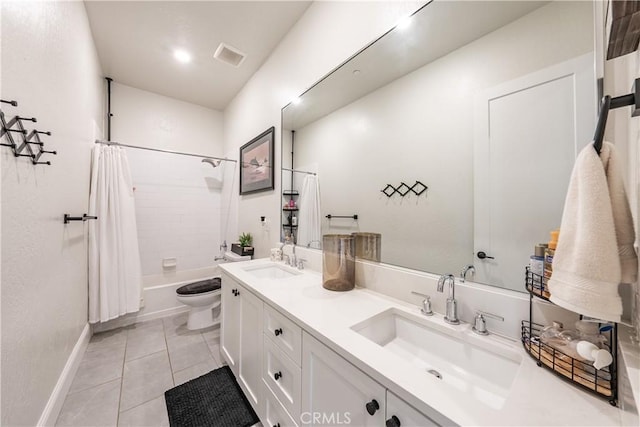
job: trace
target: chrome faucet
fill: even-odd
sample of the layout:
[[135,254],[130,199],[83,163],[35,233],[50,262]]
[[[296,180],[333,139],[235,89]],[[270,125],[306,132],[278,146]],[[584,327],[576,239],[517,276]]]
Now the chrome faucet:
[[480,335],[488,335],[489,333],[487,329],[486,330],[486,325],[485,316],[490,318],[504,322],[504,318],[501,316],[479,310],[478,309],[474,322],[474,326],[472,327],[472,331]]
[[471,271],[474,276],[476,271],[474,266],[472,265],[466,265],[461,271],[460,275],[461,283],[464,283],[466,280],[466,275]]
[[284,247],[288,246],[292,246],[292,255],[288,258],[289,262],[287,263],[286,261],[284,262],[292,267],[296,267],[297,265],[296,251],[296,247],[295,243],[292,242],[294,241],[286,240],[282,246],[283,251],[284,253]]
[[446,274],[439,278],[437,287],[437,291],[442,293],[444,289],[444,285],[449,282],[449,293],[448,297],[446,301],[446,313],[444,319],[447,323],[452,324],[459,324],[460,322],[457,316],[457,303],[455,299],[455,277],[451,274]]
[[223,244],[221,244],[219,248],[220,250],[220,255],[214,257],[214,261],[218,261],[226,259],[225,258],[225,254],[227,251],[227,244],[225,239],[223,242]]
[[433,313],[431,303],[430,296],[426,294],[414,291],[411,291],[411,293],[417,295],[421,296],[425,298],[422,302],[421,312],[426,316],[431,316],[435,313]]

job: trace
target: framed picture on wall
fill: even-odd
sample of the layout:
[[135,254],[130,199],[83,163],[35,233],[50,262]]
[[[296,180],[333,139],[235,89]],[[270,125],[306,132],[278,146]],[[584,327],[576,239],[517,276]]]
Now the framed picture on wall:
[[273,126],[244,145],[240,149],[240,195],[244,195],[274,189],[274,138],[275,128]]

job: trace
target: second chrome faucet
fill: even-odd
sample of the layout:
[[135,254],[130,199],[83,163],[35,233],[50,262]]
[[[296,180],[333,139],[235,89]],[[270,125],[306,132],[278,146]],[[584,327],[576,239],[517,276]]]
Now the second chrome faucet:
[[455,299],[455,277],[451,274],[447,274],[440,277],[438,281],[437,290],[439,292],[444,292],[444,287],[448,282],[449,286],[449,290],[448,297],[446,301],[446,311],[444,319],[447,323],[456,325],[460,323],[460,322],[457,316],[457,302]]

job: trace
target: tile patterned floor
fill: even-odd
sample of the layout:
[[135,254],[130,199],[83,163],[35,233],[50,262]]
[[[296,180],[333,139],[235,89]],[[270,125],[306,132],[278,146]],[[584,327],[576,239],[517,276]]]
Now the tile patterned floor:
[[219,326],[197,331],[186,330],[186,312],[179,315],[142,323],[94,335],[91,339],[57,421],[56,426],[169,426],[163,392],[169,389],[206,373],[222,365],[219,349]]

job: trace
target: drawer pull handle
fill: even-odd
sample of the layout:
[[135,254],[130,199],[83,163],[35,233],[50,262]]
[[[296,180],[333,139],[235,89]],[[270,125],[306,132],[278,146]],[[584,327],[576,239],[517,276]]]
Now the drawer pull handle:
[[282,373],[280,371],[274,374],[274,378],[277,382],[282,376]]
[[275,336],[279,336],[279,335],[283,334],[283,332],[282,328],[277,328],[279,329],[275,329],[274,332]]
[[394,414],[390,419],[386,420],[386,427],[400,427],[401,425],[400,421]]
[[280,427],[280,423],[276,423],[278,424],[273,425],[273,427]]
[[380,407],[379,406],[378,402],[374,399],[366,404],[366,409],[369,414],[369,415],[373,416]]

